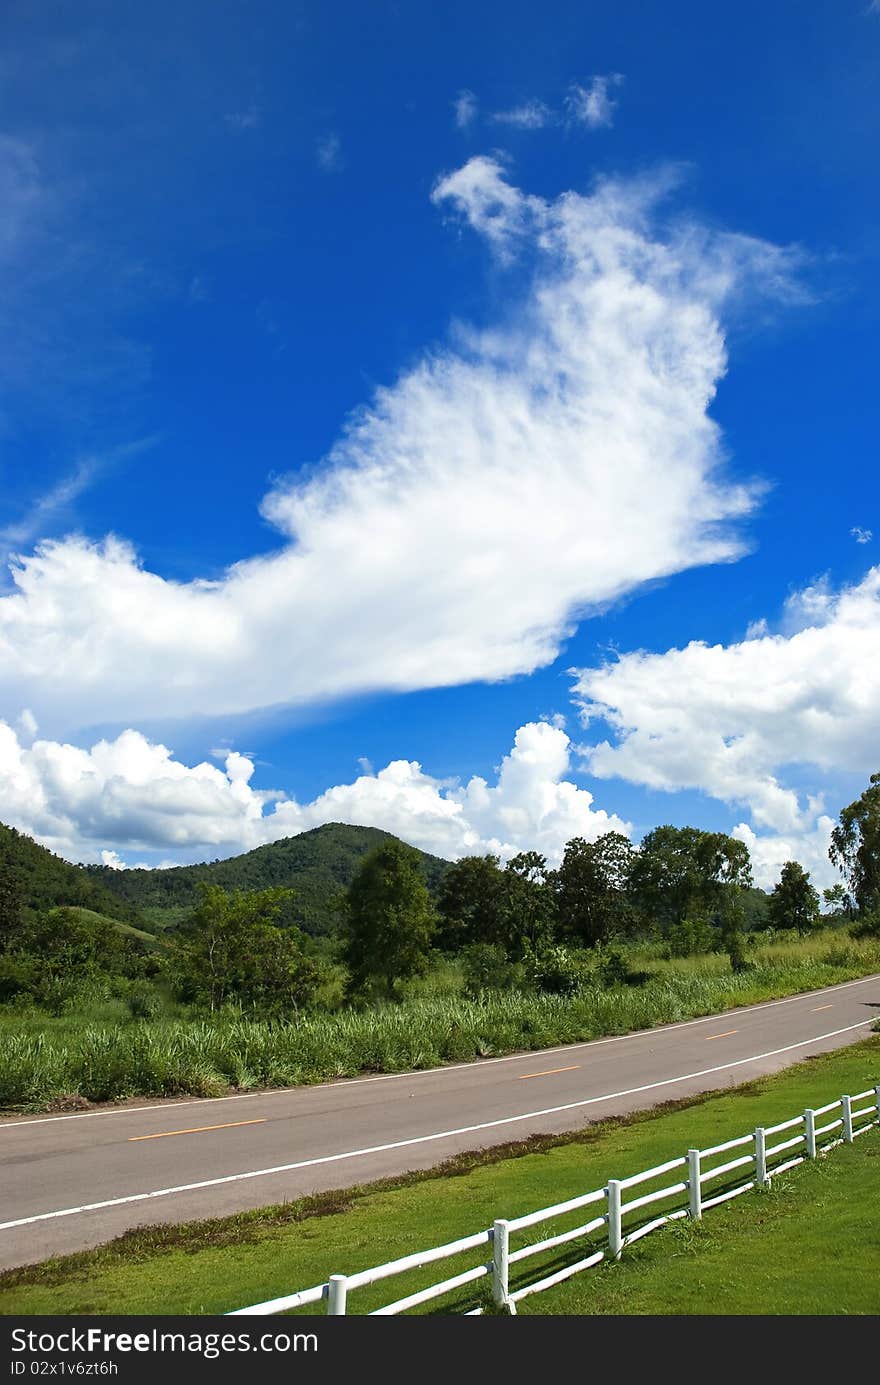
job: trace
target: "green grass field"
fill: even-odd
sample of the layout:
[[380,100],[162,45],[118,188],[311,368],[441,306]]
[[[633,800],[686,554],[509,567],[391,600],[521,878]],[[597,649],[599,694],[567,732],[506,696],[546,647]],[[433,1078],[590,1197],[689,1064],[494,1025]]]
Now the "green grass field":
[[[166,945],[165,941],[159,938],[154,934],[98,912],[81,906],[65,906],[68,912],[75,915],[82,923],[101,923],[108,924],[118,932],[137,939],[150,948]],[[56,911],[52,910],[49,914],[50,919]]]
[[454,994],[417,995],[397,1005],[301,1015],[288,1024],[246,1019],[158,1019],[107,1023],[66,1016],[56,1025],[9,1013],[0,1020],[0,1109],[33,1109],[73,1096],[100,1103],[135,1096],[218,1095],[230,1089],[245,1090],[316,1082],[368,1072],[398,1072],[578,1042],[702,1016],[841,982],[880,970],[880,945],[875,941],[856,942],[836,930],[754,947],[749,970],[733,973],[726,957],[714,954],[672,961],[635,949],[633,963],[650,965],[651,973],[642,985],[588,986],[571,996],[489,991],[477,1000]]
[[[440,1169],[363,1189],[350,1189],[213,1222],[138,1230],[99,1249],[0,1275],[0,1311],[4,1314],[166,1314],[219,1313],[319,1283],[331,1273],[349,1273],[474,1232],[502,1216],[514,1217],[604,1185],[609,1177],[627,1175],[680,1155],[690,1146],[705,1147],[872,1085],[880,1078],[880,1036],[803,1063],[773,1078],[628,1119],[601,1124],[569,1137],[537,1137],[518,1145],[461,1157]],[[880,1132],[871,1131],[849,1148],[837,1148],[815,1166],[801,1167],[784,1176],[769,1193],[750,1193],[708,1214],[701,1228],[678,1224],[647,1238],[617,1265],[597,1267],[564,1286],[522,1302],[521,1313],[864,1313],[880,1311]],[[352,1294],[350,1309],[361,1313],[479,1261],[476,1254]],[[433,1311],[460,1312],[471,1303],[462,1292]],[[550,1267],[537,1256],[528,1270],[533,1279]]]

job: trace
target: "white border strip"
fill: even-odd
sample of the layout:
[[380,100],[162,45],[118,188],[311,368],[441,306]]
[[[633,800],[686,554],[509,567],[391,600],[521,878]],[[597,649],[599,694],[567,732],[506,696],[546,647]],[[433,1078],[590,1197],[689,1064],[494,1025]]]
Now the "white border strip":
[[873,1025],[873,1018],[770,1051],[670,1078],[565,1104],[481,1123],[388,1143],[211,1179],[43,1213],[0,1223],[0,1232],[39,1222],[223,1185],[245,1180],[343,1161],[515,1124],[649,1091],[725,1071],[805,1047],[828,1038]]

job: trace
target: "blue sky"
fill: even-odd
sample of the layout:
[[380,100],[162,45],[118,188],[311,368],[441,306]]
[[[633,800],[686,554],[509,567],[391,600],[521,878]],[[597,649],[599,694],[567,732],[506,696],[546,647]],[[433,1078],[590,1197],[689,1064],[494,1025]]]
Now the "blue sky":
[[[876,768],[880,667],[876,561],[880,208],[875,167],[880,12],[866,0],[708,7],[683,1],[522,4],[108,4],[5,5],[0,62],[0,265],[5,303],[0,320],[0,545],[13,566],[0,591],[0,815],[74,858],[151,862],[213,858],[334,816],[376,822],[443,854],[536,845],[552,856],[567,834],[686,821],[747,835],[763,882],[792,854],[822,875],[829,822]],[[390,762],[419,762],[416,771],[375,778]],[[719,650],[677,655],[692,640]]]

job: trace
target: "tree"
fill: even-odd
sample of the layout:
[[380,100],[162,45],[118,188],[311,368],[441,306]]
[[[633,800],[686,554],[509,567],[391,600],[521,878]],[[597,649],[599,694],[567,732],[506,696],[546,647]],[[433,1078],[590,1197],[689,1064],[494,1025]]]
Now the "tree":
[[552,930],[555,916],[553,877],[542,854],[531,851],[515,855],[502,870],[497,855],[464,857],[451,867],[444,880],[438,900],[438,909],[441,919],[439,941],[444,950],[455,952],[477,944],[501,948],[508,959],[521,960],[527,951],[538,947]]
[[566,844],[562,861],[555,874],[557,911],[560,931],[575,937],[587,946],[599,945],[626,928],[630,920],[626,891],[632,866],[633,846],[621,833],[610,832],[591,843],[580,837],[573,838]]
[[817,924],[819,911],[819,895],[810,882],[809,874],[796,861],[788,861],[783,865],[780,878],[770,896],[768,908],[768,922],[776,929],[794,929],[803,934],[808,932]]
[[349,971],[349,992],[355,995],[365,995],[377,989],[389,999],[395,998],[397,983],[425,972],[436,924],[429,894],[421,871],[418,851],[402,842],[391,839],[365,858],[345,897],[342,950],[342,958]]
[[880,909],[880,772],[870,775],[869,786],[860,797],[841,811],[839,823],[832,833],[829,854],[830,858],[847,880],[850,894],[860,914],[870,914]]
[[302,936],[296,929],[281,929],[273,924],[286,903],[289,892],[282,889],[228,892],[220,886],[200,883],[200,902],[190,919],[179,928],[167,967],[182,998],[209,1006],[212,1011],[230,1000],[268,1015],[281,1015],[310,1003],[321,979],[320,967],[302,952]]
[[728,883],[721,898],[719,917],[722,945],[727,952],[733,972],[738,973],[748,970],[749,965],[745,955],[742,935],[744,916],[742,901],[742,887],[735,883]]
[[528,953],[540,949],[548,940],[553,931],[555,907],[554,895],[545,857],[533,850],[512,856],[503,873],[502,900],[501,909],[504,922],[505,943],[508,956],[519,961]]
[[657,920],[664,929],[686,917],[720,916],[723,908],[725,892],[731,885],[741,888],[751,885],[751,870],[748,849],[745,843],[721,833],[708,833],[692,827],[678,828],[664,824],[646,835],[634,856],[630,877],[630,889],[635,903],[647,918]]
[[832,887],[822,890],[822,898],[829,916],[834,917],[844,914],[847,909],[849,901],[846,890],[842,883],[837,883]]
[[17,875],[7,864],[0,864],[0,952],[7,950],[19,931],[22,920],[22,901],[21,890]]
[[451,867],[444,878],[437,901],[440,924],[437,941],[442,950],[456,952],[469,945],[506,946],[506,924],[502,907],[504,880],[497,855],[463,857]]

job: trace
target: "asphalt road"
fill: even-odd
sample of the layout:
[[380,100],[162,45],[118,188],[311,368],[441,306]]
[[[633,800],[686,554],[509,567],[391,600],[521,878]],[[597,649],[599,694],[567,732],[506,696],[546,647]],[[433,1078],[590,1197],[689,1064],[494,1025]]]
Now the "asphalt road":
[[825,990],[620,1037],[413,1074],[390,1075],[215,1099],[164,1101],[54,1117],[11,1118],[0,1122],[0,1269],[96,1245],[134,1226],[217,1216],[437,1164],[454,1153],[544,1133],[574,1130],[597,1120],[705,1091],[733,1086],[866,1037],[880,1013],[880,975]]

